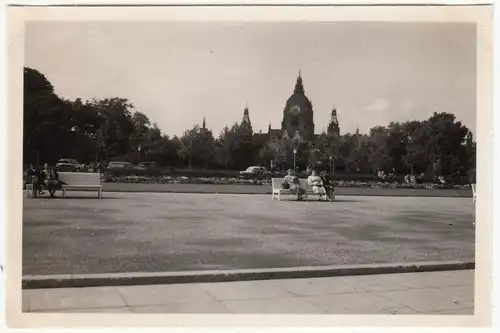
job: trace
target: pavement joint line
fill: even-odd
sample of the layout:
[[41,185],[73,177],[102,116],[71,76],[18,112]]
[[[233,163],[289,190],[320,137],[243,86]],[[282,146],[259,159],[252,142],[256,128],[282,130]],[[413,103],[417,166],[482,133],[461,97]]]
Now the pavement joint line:
[[370,275],[402,273],[447,271],[460,270],[469,270],[475,268],[475,261],[438,261],[403,263],[393,263],[350,265],[311,266],[283,268],[245,269],[231,270],[191,271],[114,273],[80,274],[46,275],[24,275],[22,281],[22,289],[66,288],[124,286],[170,284],[228,282],[262,280],[284,279]]

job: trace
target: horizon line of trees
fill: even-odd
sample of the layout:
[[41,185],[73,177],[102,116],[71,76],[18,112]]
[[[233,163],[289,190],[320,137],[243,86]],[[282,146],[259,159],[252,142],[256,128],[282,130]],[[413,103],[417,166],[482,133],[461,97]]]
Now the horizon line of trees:
[[[449,113],[434,113],[428,120],[420,121],[392,122],[386,126],[374,126],[368,134],[348,133],[338,136],[322,133],[312,144],[282,140],[278,142],[270,142],[266,134],[255,135],[249,125],[235,123],[230,127],[226,126],[216,138],[211,131],[195,125],[180,136],[171,137],[163,133],[157,125],[125,98],[118,97],[83,101],[79,98],[73,101],[58,97],[55,93],[52,85],[43,74],[36,70],[24,67],[24,101],[23,154],[24,164],[49,162],[53,163],[61,158],[73,158],[84,163],[92,161],[126,161],[134,163],[141,161],[151,161],[163,166],[182,168],[225,169],[238,170],[253,165],[273,166],[282,169],[293,167],[294,162],[300,170],[309,166],[339,170],[349,173],[373,173],[383,169],[386,173],[405,174],[430,173],[435,176],[475,177],[476,145],[469,129]],[[298,153],[293,153],[295,147]]]

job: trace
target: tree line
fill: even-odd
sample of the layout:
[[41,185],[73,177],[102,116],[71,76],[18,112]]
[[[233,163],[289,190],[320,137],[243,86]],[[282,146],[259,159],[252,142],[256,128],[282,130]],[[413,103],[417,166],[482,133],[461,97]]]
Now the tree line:
[[141,161],[154,161],[160,165],[178,168],[220,169],[233,170],[243,169],[251,165],[260,165],[282,169],[291,168],[294,164],[301,169],[312,166],[348,173],[375,173],[380,170],[397,174],[428,174],[452,177],[469,177],[475,173],[476,144],[469,129],[449,113],[435,113],[425,121],[392,122],[386,126],[374,126],[368,134],[348,133],[336,136],[323,133],[312,143],[297,143],[287,139],[271,143],[267,134],[254,133],[248,124],[235,124],[230,127],[225,127],[216,138],[211,130],[194,125],[179,137],[166,135],[143,113],[135,109],[134,105],[125,98],[116,97],[99,100],[95,99],[84,101],[77,99],[73,101],[56,96],[52,85],[43,74],[34,69],[24,68],[24,110],[23,153],[24,163],[52,163],[61,158],[73,158],[85,163],[92,161],[128,161],[134,163]]

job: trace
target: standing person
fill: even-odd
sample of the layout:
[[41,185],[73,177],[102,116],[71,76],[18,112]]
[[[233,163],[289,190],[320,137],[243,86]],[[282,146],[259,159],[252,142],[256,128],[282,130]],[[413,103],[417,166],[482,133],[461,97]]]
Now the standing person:
[[326,195],[328,199],[332,201],[335,199],[334,188],[333,184],[332,184],[328,178],[327,173],[328,172],[325,171],[321,172],[320,177],[322,181],[324,187],[326,191]]
[[302,200],[305,194],[305,190],[304,189],[300,187],[300,182],[298,178],[294,173],[292,169],[287,170],[287,174],[284,178],[285,182],[283,184],[283,189],[289,189],[292,193],[297,195],[297,199],[298,201]]
[[308,183],[312,188],[314,193],[318,195],[320,200],[321,202],[324,198],[326,201],[326,191],[321,178],[317,173],[316,170],[313,170],[311,176],[308,177]]
[[309,166],[307,166],[306,171],[306,177],[309,177],[312,173],[313,171],[311,167]]
[[33,197],[36,197],[36,194],[41,195],[45,194],[42,189],[45,184],[46,174],[47,163],[45,163],[43,167],[39,167],[34,169],[33,186]]

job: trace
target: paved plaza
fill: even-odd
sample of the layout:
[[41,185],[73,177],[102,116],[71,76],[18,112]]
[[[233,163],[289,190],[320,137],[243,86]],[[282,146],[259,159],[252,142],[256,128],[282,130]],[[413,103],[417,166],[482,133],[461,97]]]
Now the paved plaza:
[[473,204],[471,198],[432,198],[339,196],[336,202],[317,202],[273,201],[268,195],[190,194],[156,193],[106,193],[103,200],[95,200],[95,193],[71,192],[68,199],[24,198],[23,235],[23,275],[32,275],[217,270],[296,267],[305,266],[457,260],[474,261],[474,247]]
[[242,314],[249,313],[272,314],[439,314],[474,315],[474,270],[452,271],[321,278],[190,284],[139,286],[23,290],[23,312],[121,313],[215,313],[219,314],[230,313]]

